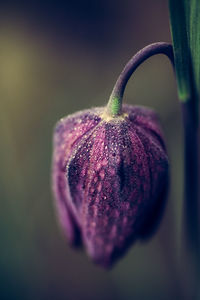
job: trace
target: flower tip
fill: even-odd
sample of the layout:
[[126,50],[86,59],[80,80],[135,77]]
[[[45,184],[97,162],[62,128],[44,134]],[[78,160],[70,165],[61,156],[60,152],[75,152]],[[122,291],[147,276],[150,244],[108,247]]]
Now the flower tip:
[[[88,255],[93,262],[94,263],[100,267],[106,270],[110,270],[113,266],[115,261],[113,253],[110,254],[105,251],[100,251],[90,252],[88,250]],[[103,249],[105,250],[105,248]]]

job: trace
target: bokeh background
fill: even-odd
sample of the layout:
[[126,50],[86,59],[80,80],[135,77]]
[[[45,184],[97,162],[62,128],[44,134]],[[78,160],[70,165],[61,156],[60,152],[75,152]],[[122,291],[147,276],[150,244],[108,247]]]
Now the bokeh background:
[[159,55],[151,58],[136,71],[130,80],[126,90],[125,102],[153,107],[160,115],[166,138],[171,165],[171,184],[166,212],[158,232],[147,244],[136,243],[111,271],[105,271],[91,263],[84,252],[70,249],[59,228],[56,218],[51,190],[50,175],[52,147],[52,129],[57,119],[81,109],[106,104],[116,79],[124,65],[135,52],[149,43],[159,41],[170,41],[168,6],[168,0],[98,0],[61,1],[4,1],[0,1],[0,227],[0,299],[76,300],[105,299],[127,300],[132,299],[178,299],[179,282],[177,264],[177,255],[180,243],[182,192],[183,181],[182,148],[182,134],[180,110],[177,98],[175,78],[170,64],[166,57]]

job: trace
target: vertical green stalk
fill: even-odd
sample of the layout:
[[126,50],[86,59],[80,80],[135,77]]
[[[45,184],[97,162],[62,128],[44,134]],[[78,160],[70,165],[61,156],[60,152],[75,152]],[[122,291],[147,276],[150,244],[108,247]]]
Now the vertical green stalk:
[[184,135],[184,159],[185,163],[184,170],[184,194],[183,217],[183,243],[182,247],[183,251],[181,258],[182,260],[181,264],[182,270],[186,276],[186,291],[189,299],[197,299],[199,279],[199,249],[200,251],[199,242],[199,199],[198,195],[199,185],[199,177],[198,154],[199,150],[198,139],[198,126],[195,120],[192,104],[192,100],[182,103],[183,123]]
[[199,116],[200,74],[200,0],[169,0],[170,21],[175,60],[176,77],[177,81],[179,98],[181,102],[183,119],[184,143],[184,194],[183,217],[183,239],[181,263],[181,272],[185,278],[185,282],[184,286],[187,299],[198,299],[198,295],[200,271],[200,181],[200,167]]

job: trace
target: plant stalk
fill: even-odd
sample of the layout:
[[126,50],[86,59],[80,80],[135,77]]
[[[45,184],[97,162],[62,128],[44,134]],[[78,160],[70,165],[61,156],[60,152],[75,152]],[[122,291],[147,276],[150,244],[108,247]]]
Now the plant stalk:
[[182,104],[183,129],[184,131],[184,159],[185,163],[184,168],[184,194],[183,217],[183,252],[184,256],[182,258],[184,261],[183,265],[185,269],[181,270],[186,274],[187,288],[187,299],[198,299],[199,288],[200,264],[200,221],[199,217],[200,209],[200,176],[199,172],[200,164],[200,153],[199,131],[197,110],[195,96]]
[[174,58],[172,45],[164,42],[158,42],[149,45],[145,47],[138,52],[129,60],[116,82],[108,102],[107,107],[107,114],[113,117],[118,116],[122,114],[122,101],[126,85],[128,81],[133,73],[137,68],[140,65],[146,60],[152,56],[158,54],[163,54],[167,56],[170,60],[173,66],[174,66]]

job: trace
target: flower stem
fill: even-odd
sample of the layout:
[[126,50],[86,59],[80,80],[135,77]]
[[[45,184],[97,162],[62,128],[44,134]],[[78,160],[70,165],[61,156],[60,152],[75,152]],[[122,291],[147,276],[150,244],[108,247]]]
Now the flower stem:
[[182,103],[182,107],[184,131],[184,144],[185,168],[184,172],[185,176],[184,181],[184,195],[183,218],[183,251],[186,270],[182,270],[187,274],[187,281],[188,291],[186,291],[188,295],[188,299],[197,299],[200,271],[200,221],[199,217],[200,201],[199,187],[200,183],[199,178],[199,169],[200,157],[199,153],[200,149],[199,136],[199,129],[196,102],[196,97],[195,95],[186,102]]
[[145,47],[138,52],[131,58],[124,68],[116,82],[107,105],[107,113],[111,116],[113,117],[118,116],[122,114],[122,101],[125,88],[127,83],[129,79],[133,73],[137,68],[137,67],[150,57],[157,54],[163,54],[167,56],[170,60],[173,66],[174,64],[174,59],[172,45],[164,42],[158,42],[149,45]]

